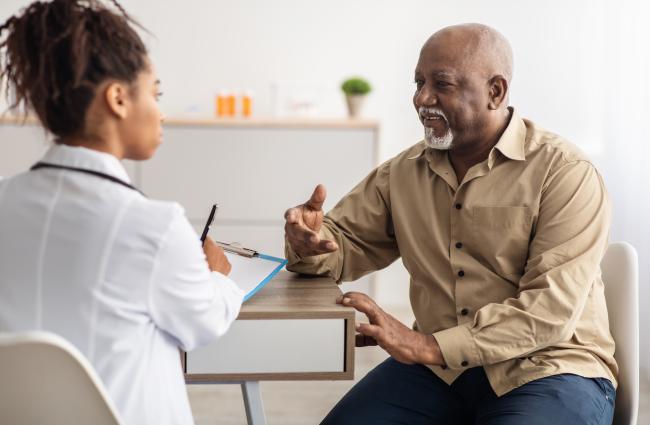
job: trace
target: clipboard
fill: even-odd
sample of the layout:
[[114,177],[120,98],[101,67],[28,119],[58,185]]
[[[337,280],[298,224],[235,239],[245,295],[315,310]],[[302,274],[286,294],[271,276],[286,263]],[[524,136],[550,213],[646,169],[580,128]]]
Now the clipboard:
[[246,302],[251,298],[260,290],[281,270],[286,266],[288,260],[260,253],[254,250],[242,247],[234,243],[230,244],[222,242],[214,241],[224,250],[231,265],[232,269],[228,277],[238,285],[246,294],[243,301]]

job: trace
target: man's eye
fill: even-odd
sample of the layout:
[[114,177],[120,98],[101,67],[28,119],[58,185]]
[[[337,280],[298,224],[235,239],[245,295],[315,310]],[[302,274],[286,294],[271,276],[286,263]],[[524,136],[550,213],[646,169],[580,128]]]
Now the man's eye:
[[417,89],[420,90],[424,83],[422,80],[415,80],[414,82],[416,86]]
[[162,97],[163,93],[164,92],[158,92],[155,94],[156,100],[158,100]]
[[445,81],[439,80],[436,83],[436,84],[438,87],[445,88],[451,86],[451,84]]

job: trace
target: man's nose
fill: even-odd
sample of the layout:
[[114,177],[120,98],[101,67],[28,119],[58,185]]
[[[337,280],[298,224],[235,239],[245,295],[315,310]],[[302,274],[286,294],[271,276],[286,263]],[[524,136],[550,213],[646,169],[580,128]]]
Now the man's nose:
[[427,107],[437,105],[437,95],[434,90],[430,89],[426,84],[420,90],[416,97],[416,104],[419,106],[423,106]]

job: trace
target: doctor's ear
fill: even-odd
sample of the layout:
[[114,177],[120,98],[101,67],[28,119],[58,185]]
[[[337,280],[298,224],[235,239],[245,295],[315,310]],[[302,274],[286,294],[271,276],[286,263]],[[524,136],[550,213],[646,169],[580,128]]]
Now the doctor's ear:
[[104,99],[110,112],[122,119],[126,118],[128,111],[128,103],[130,96],[130,89],[125,83],[115,81],[117,82],[112,82],[107,85],[104,90]]

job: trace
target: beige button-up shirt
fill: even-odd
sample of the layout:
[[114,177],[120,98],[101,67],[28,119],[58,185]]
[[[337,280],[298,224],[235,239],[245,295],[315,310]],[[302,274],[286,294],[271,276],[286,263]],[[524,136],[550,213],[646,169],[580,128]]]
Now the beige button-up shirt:
[[378,167],[338,203],[325,217],[320,237],[337,241],[338,252],[305,258],[298,257],[287,244],[288,270],[330,276],[339,281],[350,281],[387,266],[401,256],[410,277],[410,300],[416,318],[415,329],[435,336],[448,367],[430,366],[434,373],[450,384],[466,369],[482,365],[497,396],[533,380],[562,373],[609,378],[615,386],[617,369],[599,265],[608,241],[610,206],[603,180],[590,161],[578,149],[560,137],[538,127],[514,113],[507,128],[484,162],[474,165],[459,184],[446,152],[429,149],[421,141]]

